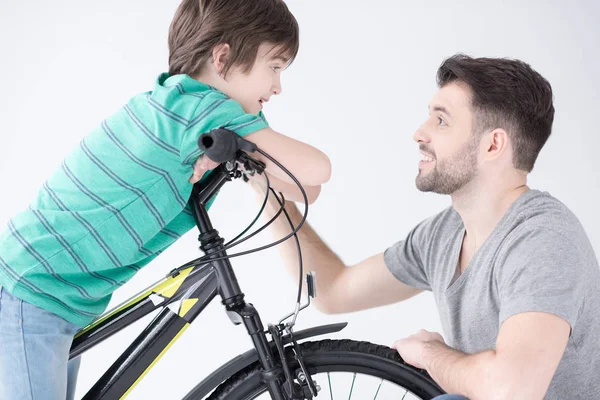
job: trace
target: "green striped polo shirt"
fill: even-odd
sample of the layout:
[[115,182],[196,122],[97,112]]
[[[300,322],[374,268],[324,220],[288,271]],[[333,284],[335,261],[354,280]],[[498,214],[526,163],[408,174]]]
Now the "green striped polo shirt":
[[130,279],[144,266],[195,225],[188,201],[193,186],[189,182],[194,163],[201,153],[197,142],[199,135],[221,126],[243,136],[269,126],[262,114],[246,114],[240,104],[216,89],[184,75],[160,74],[153,90],[136,96],[82,140],[44,184],[28,208],[12,218],[0,236],[0,284],[15,296],[50,311],[79,326],[85,326],[105,310],[114,291]]

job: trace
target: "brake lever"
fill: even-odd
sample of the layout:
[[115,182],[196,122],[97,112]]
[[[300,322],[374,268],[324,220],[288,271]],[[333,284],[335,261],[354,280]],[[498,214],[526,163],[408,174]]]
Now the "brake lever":
[[255,173],[262,174],[267,166],[263,162],[253,158],[244,151],[238,151],[235,160],[231,163],[238,163],[243,166],[245,171],[243,171],[242,177],[246,183],[249,179],[247,175],[253,176]]

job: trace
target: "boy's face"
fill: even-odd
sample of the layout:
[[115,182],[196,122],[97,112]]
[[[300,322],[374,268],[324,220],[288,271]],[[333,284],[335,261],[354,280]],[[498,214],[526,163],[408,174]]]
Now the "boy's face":
[[473,113],[471,109],[471,91],[466,85],[459,83],[450,83],[439,89],[434,96],[429,106],[429,117],[414,134],[413,138],[418,143],[422,158],[419,164],[419,171],[416,181],[417,188],[422,191],[443,194],[452,194],[473,180],[478,171],[478,156],[480,140],[477,134],[473,135]]
[[268,102],[272,95],[280,94],[282,90],[281,83],[281,72],[288,66],[288,61],[281,56],[275,57],[278,49],[272,45],[268,44],[263,44],[259,47],[256,60],[251,70],[247,73],[243,73],[240,68],[234,67],[227,73],[225,92],[231,98],[239,102],[247,113],[258,114],[262,109],[264,103]]

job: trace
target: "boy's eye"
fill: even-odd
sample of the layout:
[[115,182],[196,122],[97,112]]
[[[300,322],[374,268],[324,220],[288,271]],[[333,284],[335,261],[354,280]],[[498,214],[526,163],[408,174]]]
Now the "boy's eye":
[[275,72],[276,72],[282,68],[278,66],[274,66],[270,68]]

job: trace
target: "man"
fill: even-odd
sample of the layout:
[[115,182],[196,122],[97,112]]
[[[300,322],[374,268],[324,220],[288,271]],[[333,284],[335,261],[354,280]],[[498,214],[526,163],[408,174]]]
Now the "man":
[[[317,273],[318,308],[326,313],[345,313],[389,304],[404,300],[426,290],[432,291],[436,299],[446,340],[437,333],[423,331],[396,342],[395,347],[407,363],[427,370],[445,391],[475,399],[565,399],[600,398],[600,383],[596,377],[600,368],[600,269],[592,247],[579,221],[565,206],[548,193],[530,189],[527,185],[527,177],[551,132],[554,110],[550,83],[526,64],[518,60],[479,58],[457,55],[444,61],[437,73],[439,89],[429,105],[430,116],[413,135],[422,155],[416,183],[420,191],[451,195],[452,206],[415,227],[406,238],[379,254],[348,268],[325,244],[307,224],[299,232],[305,264]],[[297,275],[297,256],[294,242],[290,239],[280,247],[289,270]],[[292,199],[299,200],[298,191],[291,185],[271,178],[272,185]],[[290,230],[285,218],[279,218],[273,229],[279,238]],[[286,207],[296,225],[302,219],[297,207],[288,200]],[[319,193],[319,187],[308,187],[309,201],[314,201]],[[279,205],[271,198],[269,212],[272,216]]]

